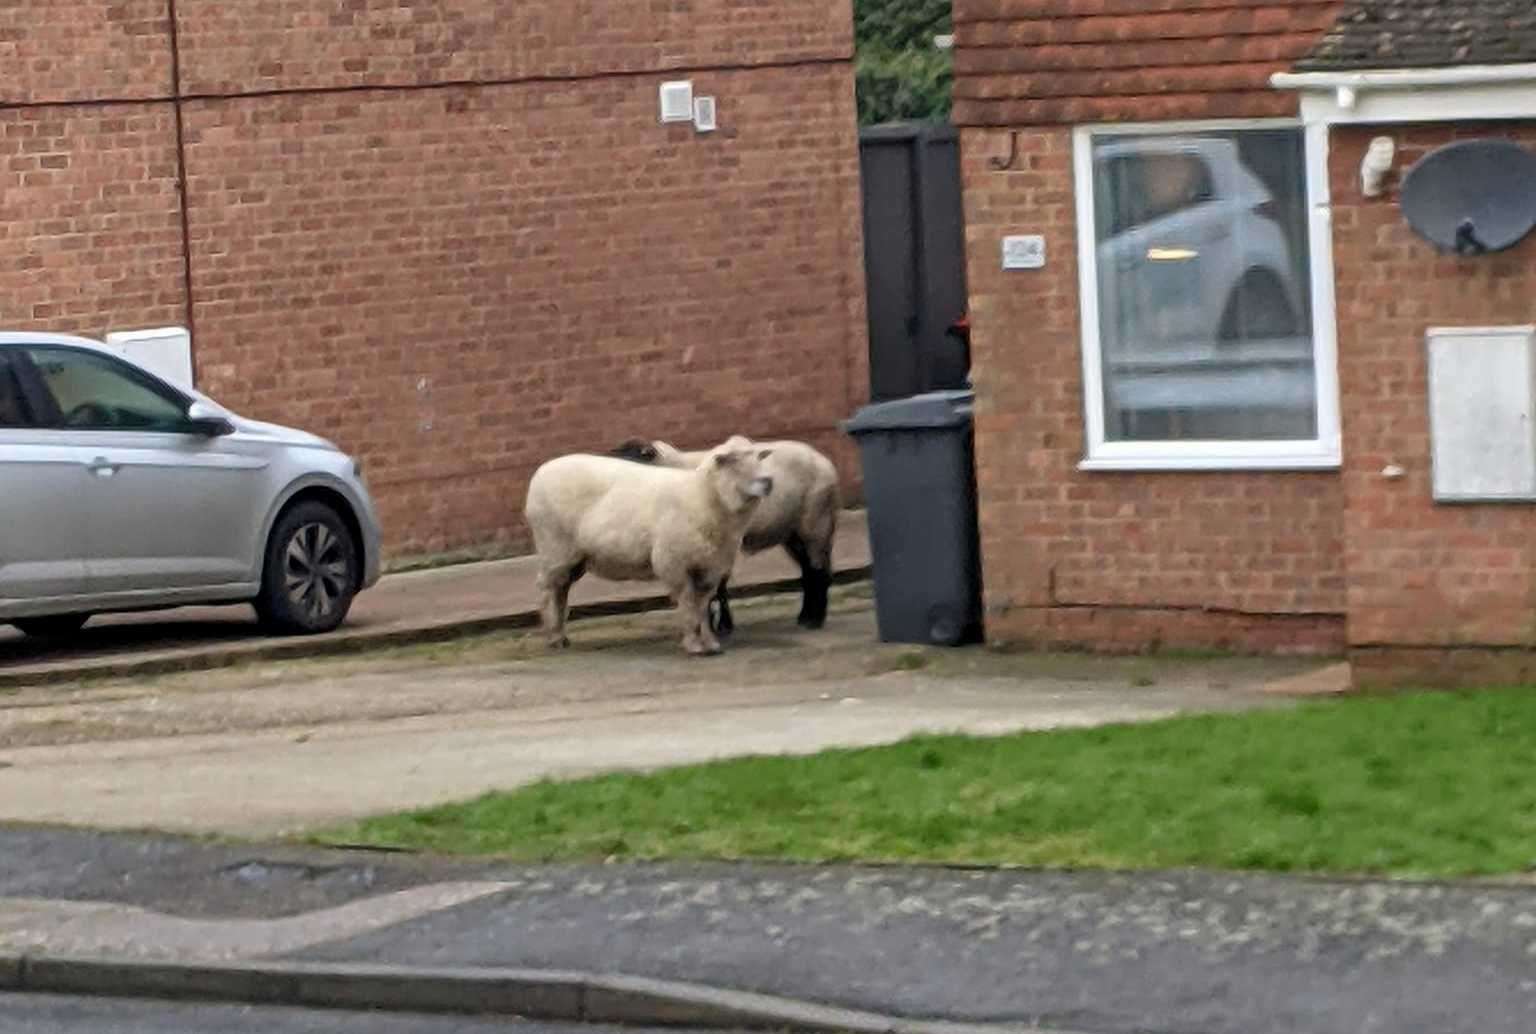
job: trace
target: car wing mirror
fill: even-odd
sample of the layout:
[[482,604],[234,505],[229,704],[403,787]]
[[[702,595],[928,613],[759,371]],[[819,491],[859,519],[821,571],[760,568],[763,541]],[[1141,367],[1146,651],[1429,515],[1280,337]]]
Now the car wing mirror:
[[191,433],[207,437],[218,437],[231,434],[236,430],[233,423],[226,417],[199,401],[194,401],[188,408],[186,416],[188,428]]

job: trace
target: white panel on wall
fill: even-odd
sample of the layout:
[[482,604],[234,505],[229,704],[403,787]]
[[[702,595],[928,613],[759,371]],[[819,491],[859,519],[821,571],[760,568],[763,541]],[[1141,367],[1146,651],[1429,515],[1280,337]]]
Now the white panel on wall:
[[106,344],[123,356],[141,365],[177,387],[193,388],[193,374],[190,333],[185,328],[167,327],[141,330],[113,332],[106,336]]
[[1447,502],[1509,501],[1536,501],[1536,326],[1432,328],[1427,333],[1430,422],[1434,499]]

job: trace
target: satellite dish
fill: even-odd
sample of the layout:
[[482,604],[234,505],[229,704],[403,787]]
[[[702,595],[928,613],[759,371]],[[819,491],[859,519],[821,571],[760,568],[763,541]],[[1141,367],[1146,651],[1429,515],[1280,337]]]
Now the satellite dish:
[[1508,140],[1462,141],[1435,150],[1413,165],[1404,178],[1399,204],[1413,230],[1441,251],[1465,256],[1503,251],[1516,244],[1536,228],[1536,154]]

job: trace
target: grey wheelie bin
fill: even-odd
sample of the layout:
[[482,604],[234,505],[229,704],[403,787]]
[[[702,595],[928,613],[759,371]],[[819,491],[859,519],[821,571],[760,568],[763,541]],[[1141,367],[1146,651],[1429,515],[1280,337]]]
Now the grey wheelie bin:
[[866,406],[841,426],[860,447],[873,567],[877,623],[881,642],[959,645],[982,639],[982,606],[973,451],[972,415],[973,391],[934,392]]

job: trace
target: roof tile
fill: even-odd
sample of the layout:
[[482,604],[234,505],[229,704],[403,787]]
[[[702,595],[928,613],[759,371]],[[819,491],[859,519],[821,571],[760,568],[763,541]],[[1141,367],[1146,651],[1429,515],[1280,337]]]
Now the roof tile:
[[1277,95],[1268,84],[1272,73],[1285,70],[1333,25],[1346,0],[955,0],[956,49],[954,122],[961,125],[1037,124],[1068,122],[1264,116],[1296,113],[1295,95]]
[[1376,69],[1445,67],[1469,64],[1502,64],[1536,62],[1536,5],[1530,0],[1351,0],[1334,26],[1294,67],[1299,71],[1338,71]]

